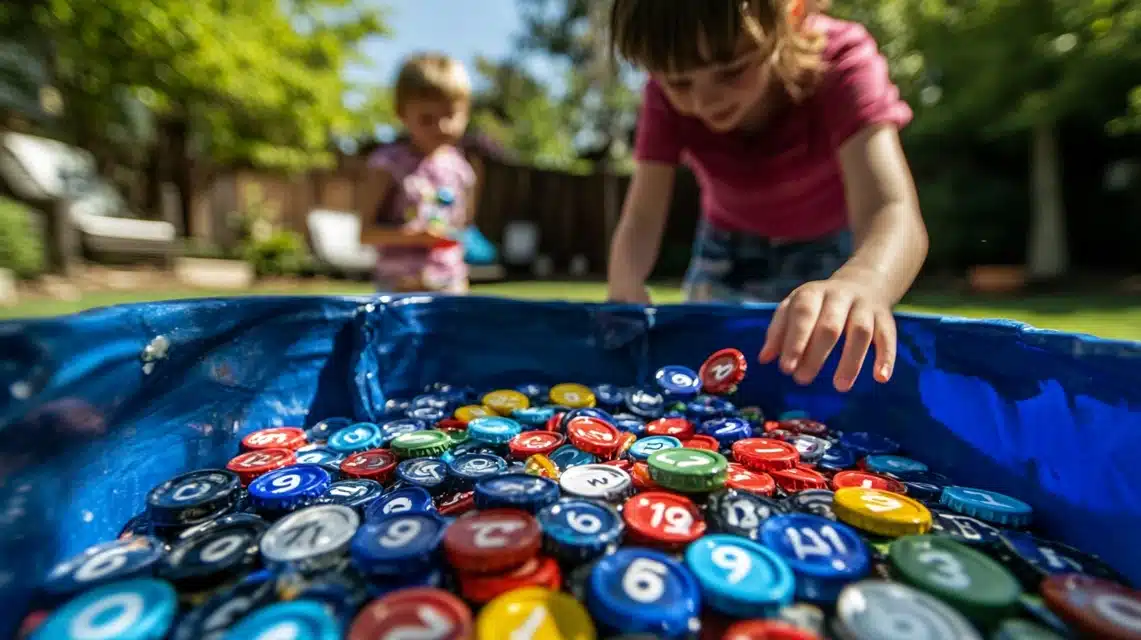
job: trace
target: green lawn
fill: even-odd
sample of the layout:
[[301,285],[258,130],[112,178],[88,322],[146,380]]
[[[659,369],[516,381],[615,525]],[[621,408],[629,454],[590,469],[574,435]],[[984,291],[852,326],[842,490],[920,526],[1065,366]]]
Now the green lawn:
[[[949,293],[921,293],[910,295],[902,310],[978,318],[1007,318],[1022,321],[1039,327],[1085,333],[1114,338],[1141,340],[1141,299],[1122,296],[1076,294],[1028,297],[1021,299],[984,299]],[[11,308],[0,308],[0,318],[47,316],[71,313],[91,308],[123,303],[168,299],[228,296],[234,293],[196,290],[157,292],[101,293],[88,295],[77,301],[33,300]],[[595,283],[520,282],[483,285],[474,288],[475,294],[534,299],[563,299],[577,301],[601,301],[604,297],[603,285]],[[373,290],[369,283],[339,283],[332,285],[306,285],[290,288],[264,288],[249,292],[260,294],[328,295],[351,295],[370,294]],[[657,287],[654,300],[664,303],[680,301],[680,291],[671,287]]]

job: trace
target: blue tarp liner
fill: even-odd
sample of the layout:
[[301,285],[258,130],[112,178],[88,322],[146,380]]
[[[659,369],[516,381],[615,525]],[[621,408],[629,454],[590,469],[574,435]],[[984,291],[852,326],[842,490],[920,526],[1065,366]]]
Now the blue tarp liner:
[[[771,316],[772,306],[679,305],[646,309],[624,306],[408,296],[397,298],[252,298],[159,303],[115,307],[54,319],[0,324],[0,636],[8,636],[35,581],[55,562],[116,535],[124,522],[142,508],[145,492],[182,470],[225,465],[245,433],[268,426],[308,425],[333,415],[375,420],[386,397],[408,397],[435,380],[490,388],[523,382],[647,383],[657,368],[674,362],[696,367],[712,352],[730,345],[757,354]],[[1042,527],[1053,537],[1100,555],[1138,584],[1141,577],[1141,345],[1041,330],[1011,322],[899,315],[899,360],[892,382],[881,386],[865,375],[848,395],[835,392],[830,386],[835,357],[814,385],[802,388],[771,366],[752,364],[738,400],[773,412],[800,407],[838,429],[875,431],[897,439],[908,452],[961,483],[1011,494],[1032,503]]]

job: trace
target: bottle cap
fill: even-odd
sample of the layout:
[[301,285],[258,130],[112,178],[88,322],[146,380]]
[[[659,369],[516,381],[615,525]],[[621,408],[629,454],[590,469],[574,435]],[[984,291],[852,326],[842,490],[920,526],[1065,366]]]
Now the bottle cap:
[[626,393],[625,406],[631,413],[644,419],[651,420],[661,417],[666,409],[666,400],[662,393],[651,387],[635,388]]
[[746,620],[736,622],[727,628],[722,638],[726,640],[820,640],[820,636],[816,634],[779,620]]
[[437,508],[440,514],[445,516],[454,517],[467,513],[475,508],[473,491],[462,491],[445,495],[439,498]]
[[624,403],[624,395],[621,389],[615,385],[609,384],[602,384],[591,388],[599,405],[610,408],[616,408],[620,406]]
[[1141,638],[1141,593],[1118,584],[1090,576],[1070,573],[1050,576],[1042,582],[1041,591],[1047,604],[1059,617],[1073,625],[1085,636],[1101,638]]
[[806,418],[798,418],[777,421],[779,428],[801,434],[814,436],[823,438],[829,434],[829,430],[827,426],[820,422]]
[[390,491],[373,502],[366,508],[366,521],[370,522],[389,514],[408,512],[424,512],[436,510],[432,497],[424,488],[415,486],[407,486]]
[[819,469],[832,472],[850,469],[856,466],[857,462],[857,458],[856,453],[841,444],[834,444],[827,449],[815,465]]
[[999,526],[1014,528],[1024,527],[1032,521],[1032,508],[1023,501],[995,492],[958,486],[945,487],[940,498],[940,502],[953,510]]
[[[695,435],[682,441],[683,448],[702,449],[709,451],[721,451],[721,446],[717,439],[711,436],[705,435]],[[742,468],[741,465],[734,465]],[[632,433],[627,435],[633,436]]]
[[761,527],[760,542],[783,558],[796,576],[797,599],[818,603],[830,603],[836,599],[844,585],[862,578],[868,574],[871,565],[870,552],[863,538],[849,526],[814,515],[798,513],[775,515],[765,521]]
[[987,548],[994,547],[1000,544],[999,530],[990,525],[969,516],[959,514],[940,508],[931,508],[932,518],[932,527],[930,533],[937,536],[946,536],[958,542],[972,546]]
[[785,509],[779,502],[763,496],[731,489],[726,489],[711,494],[706,501],[704,510],[707,523],[712,531],[734,535],[753,540],[758,540],[761,527],[766,520],[775,515],[784,513]]
[[656,483],[668,489],[685,492],[707,492],[725,486],[728,469],[728,461],[720,453],[697,449],[676,448],[659,451],[651,455],[647,461],[651,476]]
[[248,518],[228,516],[228,520],[213,527],[204,527],[197,533],[177,542],[163,561],[160,576],[174,584],[180,591],[197,592],[213,588],[245,573],[257,564],[260,538],[267,529],[267,524],[259,518]]
[[[881,640],[899,638],[954,638],[958,640],[982,640],[981,636],[965,618],[950,607],[933,597],[904,585],[877,580],[867,580],[847,586],[838,598],[834,632],[842,640]],[[900,629],[908,630],[901,634]]]
[[352,479],[334,482],[317,501],[318,504],[338,504],[352,508],[363,515],[364,510],[384,493],[384,487],[376,481],[367,479]]
[[555,410],[550,406],[536,407],[532,406],[524,409],[517,409],[512,412],[511,417],[522,424],[531,427],[541,427],[554,416]]
[[1002,559],[1009,566],[1030,586],[1036,589],[1042,579],[1051,575],[1066,573],[1079,573],[1124,584],[1128,581],[1100,558],[1059,542],[1042,539],[1024,532],[1007,530],[1000,532],[999,537],[1002,544]]
[[50,614],[36,630],[34,637],[46,639],[65,638],[114,638],[118,640],[157,640],[166,637],[177,611],[177,596],[173,588],[166,582],[150,578],[138,578],[106,584],[81,594]]
[[496,412],[489,407],[481,405],[468,405],[457,408],[454,413],[455,418],[465,423],[467,423],[474,419],[495,416]]
[[872,455],[866,457],[862,462],[863,468],[873,473],[907,474],[928,472],[928,466],[921,462],[906,457],[891,455]]
[[800,460],[806,464],[814,464],[821,459],[826,452],[831,446],[829,442],[819,437],[802,433],[797,433],[788,439],[788,442],[796,448],[800,456]]
[[785,499],[784,504],[789,510],[795,512],[812,514],[836,521],[837,519],[833,509],[834,497],[833,491],[826,489],[816,489],[799,492]]
[[248,485],[252,480],[265,473],[293,464],[297,461],[296,455],[293,450],[284,448],[271,448],[247,451],[233,458],[228,462],[226,468],[239,476],[243,485]]
[[536,454],[527,458],[524,465],[523,472],[529,475],[533,475],[556,480],[560,479],[561,473],[558,467],[548,456],[541,454]]
[[778,487],[788,493],[795,493],[808,490],[825,488],[829,485],[827,478],[820,473],[806,466],[799,465],[792,468],[773,470],[768,472]]
[[[390,446],[393,452],[402,459],[424,457],[438,456],[451,448],[451,440],[447,434],[441,431],[434,430],[423,430],[399,435],[391,441]],[[468,433],[470,438],[475,438],[475,433],[471,430],[473,422],[469,422]],[[492,418],[482,418],[478,420],[492,420]]]
[[[433,495],[441,493],[450,487],[449,464],[439,458],[415,458],[402,461],[396,468],[396,477],[408,486],[417,486],[423,488]],[[465,454],[463,457],[481,454]]]
[[753,470],[760,471],[770,471],[793,468],[800,460],[799,453],[795,446],[783,441],[770,438],[749,438],[737,441],[732,446],[732,451],[735,461]]
[[133,536],[98,544],[56,565],[48,574],[42,586],[44,591],[56,597],[66,597],[76,593],[114,582],[152,576],[165,552],[163,543],[157,539],[149,536]]
[[574,408],[591,407],[596,406],[596,399],[593,392],[587,387],[583,385],[574,383],[561,383],[550,388],[549,395],[550,401],[554,404],[572,409]]
[[575,466],[598,463],[599,459],[594,455],[581,450],[572,445],[568,444],[562,446],[547,457],[561,470],[565,470]]
[[328,471],[318,465],[292,465],[263,475],[254,480],[249,487],[249,495],[252,503],[256,508],[274,512],[286,511],[310,504],[322,495],[332,483],[332,479]]
[[373,601],[361,610],[352,623],[347,634],[347,640],[374,640],[378,638],[403,638],[424,637],[469,640],[473,637],[473,627],[471,611],[462,601],[446,591],[435,588],[412,588],[400,590]]
[[344,459],[343,455],[321,445],[309,445],[296,451],[296,455],[294,463],[317,464],[339,466],[340,462]]
[[753,427],[748,420],[738,417],[720,417],[704,421],[698,430],[702,434],[715,438],[721,447],[728,448],[738,441],[753,438]]
[[548,401],[549,399],[550,386],[536,383],[528,383],[517,386],[516,390],[527,396],[533,405]]
[[458,570],[476,573],[497,573],[511,570],[523,564],[538,554],[541,541],[541,531],[534,517],[527,513],[516,509],[488,509],[469,513],[459,517],[447,529],[443,538],[443,549],[450,564]]
[[774,616],[780,607],[791,603],[794,593],[794,577],[792,571],[781,557],[757,543],[734,535],[715,534],[705,536],[688,547],[685,554],[686,564],[696,577],[704,596],[704,602],[717,611],[739,618]]
[[558,562],[553,558],[546,556],[538,556],[529,560],[519,567],[507,573],[487,575],[483,574],[462,573],[458,575],[459,590],[464,599],[475,604],[484,604],[505,593],[518,589],[533,587],[540,587],[557,591],[561,588],[562,576]]
[[481,479],[506,473],[508,468],[507,462],[501,457],[493,454],[475,453],[469,453],[457,456],[447,464],[447,469],[451,476],[460,486],[469,488]]
[[650,435],[657,436],[671,436],[683,440],[690,438],[695,434],[695,425],[687,419],[683,417],[668,417],[668,416],[649,421],[645,425],[645,432]]
[[392,451],[385,449],[371,449],[351,454],[340,463],[339,469],[345,476],[362,479],[370,479],[383,484],[390,480],[398,462],[396,455]]
[[489,393],[483,396],[481,400],[482,405],[491,409],[498,414],[502,416],[510,416],[514,410],[527,409],[530,405],[530,400],[527,395],[515,390],[505,390],[501,389]]
[[549,553],[566,562],[579,563],[598,557],[616,548],[624,531],[624,524],[620,515],[614,507],[583,499],[562,499],[544,509],[536,516],[544,536],[545,547]]
[[[426,429],[429,423],[422,419],[411,417],[406,417],[388,421],[380,425],[379,424],[380,442],[368,448],[376,448],[388,446],[392,440],[401,435]],[[409,413],[413,412],[410,408]]]
[[662,391],[671,398],[684,400],[695,396],[700,393],[702,385],[701,379],[698,374],[691,369],[678,365],[668,365],[658,370],[655,375],[655,381]]
[[559,479],[559,485],[566,496],[598,500],[610,503],[622,502],[634,492],[633,483],[629,473],[617,467],[603,464],[591,464],[573,467],[562,473]]
[[147,495],[147,514],[153,524],[160,526],[181,527],[194,525],[214,518],[233,510],[242,494],[241,481],[237,474],[227,470],[205,469],[179,475],[153,488]]
[[833,489],[837,489],[849,487],[859,487],[882,490],[903,495],[907,492],[905,486],[897,480],[863,471],[848,470],[836,473],[831,480]]
[[334,451],[345,456],[356,452],[379,447],[384,442],[384,436],[380,427],[372,423],[361,422],[345,427],[333,433],[327,441],[327,446]]
[[438,559],[437,555],[446,526],[442,518],[434,512],[406,512],[384,515],[376,518],[360,527],[352,539],[350,551],[356,566],[367,574],[382,576],[396,576],[429,570]]
[[315,601],[296,601],[275,603],[254,612],[242,619],[229,630],[225,638],[267,638],[286,637],[298,640],[338,640],[341,636],[339,623],[324,606]]
[[726,395],[734,393],[737,387],[744,378],[747,370],[747,359],[738,349],[728,348],[716,352],[708,357],[699,370],[699,377],[706,392],[711,394]]
[[352,421],[346,418],[340,417],[333,417],[321,421],[306,430],[306,440],[310,443],[325,443],[331,434],[340,429],[350,425]]
[[661,637],[681,637],[696,630],[701,592],[696,579],[687,567],[663,553],[649,549],[623,548],[598,560],[591,571],[587,583],[587,603],[595,621],[606,631],[616,633],[646,633]]
[[858,457],[865,457],[871,455],[889,455],[897,453],[901,447],[896,441],[881,435],[865,432],[853,432],[840,435],[840,442],[856,453]]
[[190,610],[177,624],[170,636],[170,640],[220,640],[232,625],[252,612],[273,602],[275,598],[274,587],[276,581],[268,580],[268,572],[260,572],[260,578],[249,577],[230,588],[221,590],[208,598],[204,603]]
[[670,436],[646,436],[638,439],[627,451],[627,454],[632,460],[644,462],[654,453],[665,449],[682,447],[680,439]]
[[706,524],[700,511],[691,500],[678,494],[661,491],[646,491],[629,498],[623,505],[622,516],[634,543],[642,543],[658,547],[678,547],[689,543],[704,535],[706,528]]
[[1002,566],[984,554],[945,537],[931,536],[905,536],[890,543],[888,558],[895,572],[903,581],[946,602],[972,620],[994,623],[1008,614],[1014,613],[1022,590],[1018,581]]
[[916,499],[930,503],[938,504],[944,487],[951,484],[951,480],[944,475],[928,471],[921,472],[889,472],[884,474],[902,482],[907,489],[907,494]]
[[563,434],[547,431],[525,431],[515,436],[508,444],[512,457],[524,460],[530,456],[538,454],[549,455],[566,443],[566,438]]
[[593,640],[596,636],[594,625],[588,613],[579,602],[567,594],[541,587],[528,587],[507,592],[494,599],[481,610],[476,623],[478,638],[519,638],[583,640]]
[[729,463],[726,483],[726,487],[763,496],[771,496],[776,488],[775,482],[770,475],[764,472],[751,470],[738,463]]
[[260,548],[263,559],[272,567],[288,566],[303,572],[323,569],[333,565],[342,558],[360,523],[360,518],[353,509],[340,505],[317,505],[293,512],[275,523],[264,533],[260,541]]
[[485,478],[475,484],[475,504],[478,509],[506,508],[522,510],[534,514],[544,507],[555,502],[560,497],[559,484],[550,478],[527,474],[514,473]]
[[899,494],[876,489],[854,488],[839,488],[834,495],[833,511],[839,520],[873,534],[894,537],[906,535],[926,533],[931,529],[931,512],[920,502]]
[[245,451],[274,448],[283,448],[295,450],[307,444],[305,430],[294,427],[278,427],[254,431],[243,438],[241,442],[241,448]]

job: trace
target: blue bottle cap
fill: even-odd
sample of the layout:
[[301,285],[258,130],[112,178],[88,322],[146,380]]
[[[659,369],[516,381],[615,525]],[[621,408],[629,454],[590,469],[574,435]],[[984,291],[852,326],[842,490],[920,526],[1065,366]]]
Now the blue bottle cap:
[[384,415],[389,416],[393,416],[404,415],[407,410],[412,406],[411,400],[394,398],[386,400],[384,406]]
[[558,483],[548,478],[526,474],[506,474],[498,476],[485,478],[477,482],[474,489],[474,502],[477,509],[508,508],[520,509],[531,513],[535,513],[558,500],[560,491]]
[[433,495],[442,492],[449,486],[448,464],[443,459],[430,457],[410,459],[400,462],[396,469],[396,476],[409,485],[423,488]]
[[277,603],[256,611],[233,626],[225,636],[224,640],[244,640],[256,638],[287,637],[296,640],[339,640],[341,636],[340,623],[318,602],[303,600]]
[[1129,580],[1096,556],[1058,542],[1043,539],[1021,531],[1008,531],[1000,532],[999,537],[1008,556],[1013,552],[1009,565],[1027,583],[1036,587],[1043,578],[1052,575],[1067,573],[1078,573],[1128,586],[1133,586]]
[[490,454],[469,453],[455,457],[448,465],[448,470],[461,486],[469,486],[481,479],[490,476],[495,476],[506,472],[508,468],[508,462],[498,455]]
[[666,409],[666,403],[664,395],[655,389],[646,387],[635,389],[626,393],[625,404],[630,412],[645,419],[656,419],[662,416]]
[[255,508],[275,512],[291,510],[311,503],[327,491],[332,482],[329,472],[320,466],[312,464],[297,464],[270,472],[259,477],[249,484],[248,490],[251,501]]
[[62,597],[113,582],[153,575],[165,551],[163,543],[157,539],[149,536],[136,536],[129,538],[119,539],[92,546],[79,554],[56,565],[48,574],[42,586],[44,591],[55,596]]
[[442,567],[436,566],[415,573],[399,576],[384,576],[383,579],[368,581],[366,587],[368,596],[375,599],[399,591],[418,587],[441,588],[446,588],[446,575]]
[[324,443],[336,431],[351,425],[352,421],[347,418],[335,417],[323,420],[306,430],[306,440],[311,443]]
[[702,387],[700,377],[693,370],[681,365],[668,365],[658,370],[655,375],[655,381],[668,398],[684,400],[695,397],[700,393]]
[[512,411],[512,418],[524,425],[535,427],[540,427],[546,424],[556,412],[553,407],[529,407],[527,408],[516,409]]
[[739,417],[720,417],[707,420],[701,423],[698,429],[699,433],[713,437],[717,440],[721,448],[729,448],[735,442],[739,440],[753,437],[753,428],[749,421]]
[[598,463],[598,458],[592,454],[580,450],[570,444],[566,444],[557,449],[549,455],[549,459],[561,470],[565,470],[575,466]]
[[427,425],[424,421],[408,417],[386,421],[380,428],[381,439],[377,446],[382,446],[387,444],[400,435],[426,429]]
[[618,634],[639,633],[652,634],[657,637],[680,637],[697,630],[700,599],[700,588],[694,576],[687,567],[661,552],[642,548],[624,548],[600,559],[591,570],[587,585],[587,608],[604,632]]
[[406,486],[391,491],[372,502],[366,509],[366,522],[372,522],[383,516],[396,513],[413,512],[428,512],[437,510],[432,497],[423,487],[411,486]]
[[729,534],[711,534],[703,537],[691,544],[685,552],[686,563],[700,584],[705,603],[722,613],[741,618],[772,617],[783,606],[791,603],[795,590],[793,573],[785,561],[775,553],[755,542]]
[[240,479],[235,473],[220,469],[205,469],[179,475],[153,488],[147,495],[148,516],[157,527],[181,527],[200,523],[231,511],[236,505],[242,494]]
[[484,417],[476,418],[468,422],[467,427],[468,438],[475,441],[493,444],[503,444],[508,442],[516,435],[522,431],[522,425],[510,418],[494,416],[496,417]]
[[973,546],[989,547],[997,545],[1000,540],[1000,531],[994,527],[972,517],[952,512],[940,507],[935,507],[930,509],[932,520],[931,534],[949,537],[961,543]]
[[602,409],[592,407],[588,408],[577,408],[564,412],[559,422],[559,432],[566,433],[567,426],[572,419],[579,417],[590,417],[600,419],[608,423],[613,423],[614,419],[612,415]]
[[839,471],[853,469],[857,463],[857,456],[855,452],[841,444],[834,444],[826,450],[816,464],[816,468],[828,471]]
[[528,397],[533,404],[548,401],[550,386],[534,383],[529,383],[517,386],[516,390]]
[[778,421],[782,421],[800,419],[809,419],[810,417],[808,412],[801,410],[787,410],[778,415]]
[[630,448],[626,453],[630,458],[636,461],[646,461],[650,455],[658,451],[670,448],[678,448],[682,447],[682,443],[678,438],[671,436],[651,436],[638,439]]
[[370,504],[384,494],[384,488],[378,481],[367,479],[350,479],[332,483],[323,495],[317,501],[322,504],[340,504],[354,509],[361,513]]
[[263,519],[247,514],[237,514],[226,517],[215,526],[202,528],[198,533],[180,539],[163,560],[160,571],[161,577],[175,584],[180,591],[195,593],[214,588],[244,574],[255,566],[259,559],[259,540],[269,526]]
[[908,495],[921,501],[938,503],[944,487],[952,484],[951,479],[939,473],[928,471],[917,471],[915,472],[889,472],[885,474],[902,482],[907,488]]
[[806,514],[786,514],[772,517],[762,525],[760,539],[763,544],[783,558],[795,574],[797,599],[817,603],[834,602],[845,584],[866,577],[870,569],[870,551],[861,536],[849,526],[819,516]]
[[338,465],[345,456],[329,448],[318,445],[308,445],[297,450],[296,455],[296,462],[306,464],[327,464]]
[[899,444],[890,438],[876,434],[865,432],[850,432],[840,436],[841,443],[848,447],[860,457],[871,455],[889,455],[898,452],[900,448]]
[[427,407],[442,410],[447,410],[451,402],[448,398],[438,393],[427,393],[414,398],[411,403],[411,409]]
[[274,601],[276,580],[270,580],[268,573],[263,571],[248,577],[231,588],[222,590],[214,594],[203,604],[191,610],[179,620],[175,629],[170,636],[170,640],[217,640],[222,638],[227,629],[250,613]]
[[327,444],[330,449],[346,456],[356,452],[379,447],[383,439],[380,428],[374,423],[360,422],[336,431],[329,437]]
[[434,512],[409,512],[384,515],[363,525],[356,533],[351,544],[350,552],[358,568],[367,574],[378,575],[398,575],[420,571],[429,567],[438,561],[437,553],[446,527],[442,518]]
[[601,384],[591,388],[595,395],[596,401],[599,405],[610,408],[617,408],[623,404],[625,397],[621,389],[615,385],[609,384]]
[[788,497],[783,501],[788,510],[797,512],[810,514],[826,518],[834,521],[838,520],[834,512],[834,491],[826,489],[813,489],[799,492]]
[[542,509],[536,516],[543,533],[547,552],[564,562],[579,563],[601,556],[617,547],[624,531],[624,524],[620,515],[614,507],[585,499],[563,499]]
[[416,420],[427,425],[432,425],[448,417],[448,412],[439,408],[428,406],[410,408],[406,414],[410,419]]
[[801,461],[807,464],[814,464],[819,461],[831,446],[831,443],[821,438],[805,434],[795,434],[787,439],[788,442],[796,447],[800,457]]
[[875,473],[887,473],[898,474],[919,473],[928,471],[928,466],[924,463],[906,457],[890,455],[870,455],[864,460],[864,464],[867,471]]
[[633,416],[625,415],[615,416],[612,424],[622,432],[632,433],[636,436],[640,437],[645,435],[646,431],[646,427],[645,422],[641,419]]
[[941,495],[940,502],[955,511],[1001,526],[1014,528],[1028,525],[1032,519],[1032,508],[1024,502],[996,492],[958,486],[945,487]]
[[140,578],[107,584],[80,595],[52,613],[34,633],[34,638],[45,640],[80,638],[113,638],[117,640],[160,640],[167,635],[177,610],[177,596],[174,589],[166,582],[150,578]]
[[728,534],[753,540],[758,539],[761,526],[767,519],[786,512],[785,506],[772,498],[734,489],[722,489],[707,496],[704,507],[705,519],[711,532]]

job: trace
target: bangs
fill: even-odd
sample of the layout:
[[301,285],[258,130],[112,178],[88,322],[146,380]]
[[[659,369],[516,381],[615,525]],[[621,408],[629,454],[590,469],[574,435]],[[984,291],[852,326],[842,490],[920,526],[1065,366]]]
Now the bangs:
[[742,39],[748,37],[758,44],[764,35],[773,33],[774,17],[771,0],[615,0],[611,18],[612,43],[617,53],[633,64],[652,72],[679,73],[714,64],[729,63],[739,55]]

